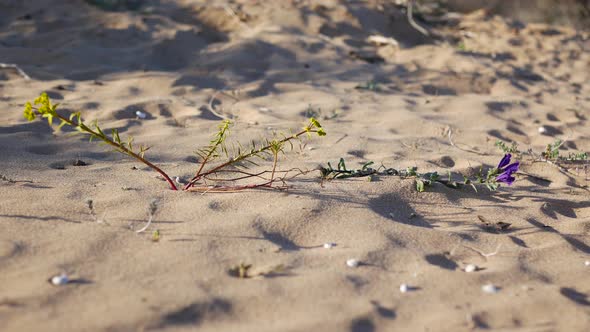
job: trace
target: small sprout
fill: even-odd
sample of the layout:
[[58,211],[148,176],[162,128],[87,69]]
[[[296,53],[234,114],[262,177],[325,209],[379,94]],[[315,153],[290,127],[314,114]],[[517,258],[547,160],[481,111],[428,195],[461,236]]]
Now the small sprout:
[[504,142],[500,140],[497,140],[495,144],[502,152],[506,154],[508,153],[512,153],[516,154],[520,153],[519,149],[518,148],[518,144],[515,142],[513,142],[509,145],[508,145]]
[[152,242],[159,242],[160,238],[161,238],[161,234],[159,230],[157,229],[153,232],[152,237]]
[[482,286],[482,291],[486,293],[491,294],[497,293],[501,290],[500,289],[499,287],[492,284],[487,284]]
[[380,89],[377,82],[373,81],[368,81],[362,84],[357,84],[359,85],[355,86],[355,89],[362,90],[366,90],[376,92],[374,91],[379,91]]
[[249,275],[249,271],[253,265],[249,264],[240,263],[238,266],[232,267],[229,271],[230,275],[241,279],[250,278],[253,276]]
[[91,214],[94,214],[94,209],[93,200],[89,198],[88,197],[85,202],[87,206],[90,211]]
[[94,204],[92,199],[88,198],[89,199],[86,199],[85,203],[89,211],[90,216],[92,217],[93,221],[98,222],[98,218],[95,212],[94,208]]
[[329,243],[324,243],[323,246],[323,248],[328,249],[330,249],[334,247],[335,246],[337,245],[335,243],[327,242]]
[[477,271],[477,269],[478,269],[476,265],[472,264],[469,264],[465,266],[464,271],[468,273],[471,273]]
[[346,262],[346,264],[348,267],[355,268],[359,266],[360,264],[359,260],[355,259],[348,259]]
[[66,284],[70,281],[67,275],[68,274],[62,273],[59,275],[57,275],[50,278],[48,280],[50,283],[56,286],[61,286]]
[[154,216],[157,211],[158,207],[158,200],[156,199],[152,199],[150,202],[148,210],[150,217]]

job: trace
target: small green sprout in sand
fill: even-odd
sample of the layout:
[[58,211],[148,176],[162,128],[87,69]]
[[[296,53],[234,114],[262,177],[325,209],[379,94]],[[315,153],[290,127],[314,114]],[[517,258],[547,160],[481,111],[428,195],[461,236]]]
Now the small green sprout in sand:
[[242,279],[249,278],[251,277],[248,272],[249,270],[252,266],[253,265],[249,264],[240,263],[240,264],[236,266],[231,268],[229,271],[230,275]]
[[152,237],[152,242],[159,242],[161,237],[161,235],[160,230],[157,229],[153,232]]
[[261,270],[259,269],[255,272],[251,272],[252,264],[248,264],[240,263],[240,264],[229,269],[229,275],[235,277],[242,279],[252,278],[260,276],[265,277],[283,275],[288,275],[287,268],[282,264],[275,265]]
[[371,80],[361,84],[355,86],[355,89],[360,90],[366,90],[376,92],[381,90],[377,82]]

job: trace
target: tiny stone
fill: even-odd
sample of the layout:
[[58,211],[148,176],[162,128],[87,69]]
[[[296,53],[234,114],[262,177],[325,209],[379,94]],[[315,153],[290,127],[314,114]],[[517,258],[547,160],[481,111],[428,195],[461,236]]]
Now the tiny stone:
[[538,128],[538,132],[541,134],[543,134],[547,132],[547,129],[543,126],[542,126]]
[[67,284],[69,281],[69,280],[66,274],[60,274],[62,275],[52,276],[54,277],[50,278],[50,282],[54,285],[58,286]]
[[347,266],[352,267],[350,268],[355,268],[359,266],[359,261],[356,259],[348,259],[346,262]]
[[465,272],[469,273],[474,272],[477,270],[477,266],[473,264],[469,264],[465,266]]
[[323,246],[323,248],[328,249],[330,249],[334,247],[336,245],[333,243],[324,243]]
[[584,266],[590,266],[590,261],[588,260],[587,261],[586,260],[584,264],[586,265]]
[[399,288],[400,290],[400,292],[405,293],[409,291],[410,289],[408,285],[404,283],[405,284],[401,284]]
[[499,290],[500,289],[496,286],[492,284],[487,284],[482,286],[482,291],[489,294],[493,294],[498,292]]
[[136,111],[135,113],[137,117],[141,119],[145,119],[147,116],[147,114],[143,112],[139,111]]

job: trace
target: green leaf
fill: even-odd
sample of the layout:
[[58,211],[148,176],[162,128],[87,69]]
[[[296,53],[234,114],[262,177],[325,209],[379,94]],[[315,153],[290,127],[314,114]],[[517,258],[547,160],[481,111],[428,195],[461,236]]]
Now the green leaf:
[[418,192],[424,192],[425,190],[425,184],[423,180],[417,179],[416,180],[416,188]]
[[58,126],[58,129],[60,129],[64,126],[68,124],[68,122],[64,120],[61,120],[61,122]]

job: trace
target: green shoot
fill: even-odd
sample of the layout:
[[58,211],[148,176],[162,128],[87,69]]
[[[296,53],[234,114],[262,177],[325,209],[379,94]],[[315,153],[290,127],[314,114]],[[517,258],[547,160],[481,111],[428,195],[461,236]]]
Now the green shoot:
[[145,152],[150,148],[145,146],[140,146],[137,151],[133,144],[133,138],[129,136],[126,140],[122,140],[116,128],[111,130],[111,137],[107,136],[95,121],[90,125],[84,123],[80,112],[71,113],[68,118],[57,113],[57,108],[59,104],[53,104],[46,93],[43,93],[32,102],[25,103],[24,116],[27,120],[32,121],[38,116],[46,118],[50,126],[54,125],[52,120],[56,119],[60,121],[58,128],[65,126],[70,126],[79,132],[90,136],[90,141],[97,139],[108,145],[113,147],[117,151],[141,162],[153,169],[163,176],[170,186],[171,190],[177,190],[177,187],[167,174],[157,166],[145,159]]
[[[253,141],[248,149],[244,149],[242,145],[238,144],[230,157],[227,148],[225,144],[225,140],[229,134],[229,121],[223,124],[208,147],[201,150],[201,164],[195,174],[184,187],[184,190],[205,191],[227,191],[247,189],[263,187],[272,187],[273,182],[284,180],[286,175],[276,179],[278,158],[280,153],[284,153],[285,144],[288,143],[292,149],[292,140],[298,140],[300,136],[306,135],[310,137],[313,132],[319,136],[325,136],[326,132],[315,118],[310,118],[309,123],[297,133],[280,138],[264,139],[262,144]],[[251,173],[233,168],[243,166],[244,163],[257,164],[250,159],[255,158],[264,159],[267,155],[273,158],[273,164],[270,179],[262,177],[265,172],[259,173]],[[214,188],[214,190],[210,187],[195,186],[200,180],[227,181],[236,181],[251,178],[263,178],[265,181],[261,183],[237,186],[223,186]],[[228,160],[217,165],[207,168],[208,163],[220,155],[220,151],[230,158]],[[220,173],[235,173],[237,177],[226,179],[212,178],[212,176]],[[281,171],[285,174],[289,171]]]

